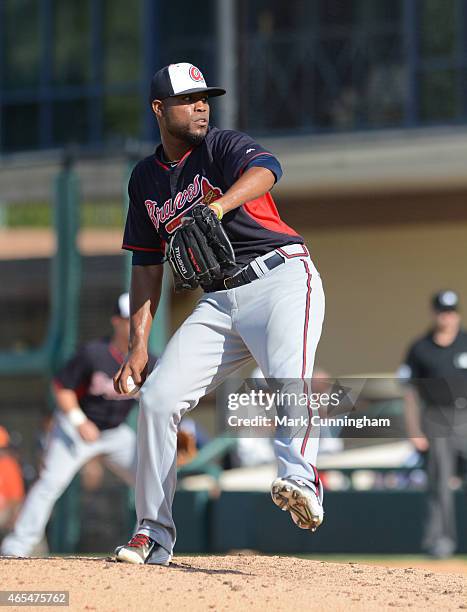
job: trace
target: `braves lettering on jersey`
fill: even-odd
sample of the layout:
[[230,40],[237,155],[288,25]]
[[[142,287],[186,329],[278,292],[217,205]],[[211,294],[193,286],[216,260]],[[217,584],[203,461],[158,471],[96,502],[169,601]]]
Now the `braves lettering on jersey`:
[[[112,379],[123,361],[124,356],[106,337],[84,344],[56,376],[53,383],[58,387],[73,390],[76,394],[81,408],[88,418],[94,422],[101,431],[117,427],[124,422],[135,403],[134,398],[130,396],[120,395],[115,392]],[[156,361],[155,357],[150,354],[148,370],[152,370]]]
[[[202,143],[188,152],[176,165],[164,163],[162,145],[158,147],[155,153],[138,163],[134,169],[129,184],[130,205],[124,233],[123,248],[133,251],[133,264],[142,265],[159,264],[163,262],[166,242],[179,226],[183,217],[197,204],[209,204],[223,195],[242,174],[245,170],[255,166],[269,168],[278,182],[282,174],[279,162],[273,155],[244,133],[210,127]],[[225,214],[222,223],[234,249],[237,263],[244,266],[256,257],[263,255],[278,247],[292,244],[303,243],[303,238],[281,220],[271,194],[267,193]]]

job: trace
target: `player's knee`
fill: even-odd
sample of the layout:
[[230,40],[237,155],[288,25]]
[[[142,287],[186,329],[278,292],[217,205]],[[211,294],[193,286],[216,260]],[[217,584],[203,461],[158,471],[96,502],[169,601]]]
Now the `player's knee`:
[[156,418],[167,419],[177,413],[178,394],[174,386],[163,382],[155,382],[149,387],[143,387],[140,398],[140,410],[146,414]]

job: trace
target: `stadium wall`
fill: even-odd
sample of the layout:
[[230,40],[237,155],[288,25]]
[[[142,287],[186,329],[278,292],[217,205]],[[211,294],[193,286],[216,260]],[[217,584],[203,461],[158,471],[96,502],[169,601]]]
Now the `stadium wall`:
[[[326,293],[326,313],[325,326],[316,362],[334,374],[391,373],[396,371],[411,339],[424,333],[430,324],[429,298],[436,290],[453,287],[459,294],[463,305],[467,305],[467,286],[464,266],[467,237],[467,221],[445,223],[427,223],[369,227],[327,228],[305,233],[323,279]],[[444,202],[441,196],[438,206],[442,209]]]

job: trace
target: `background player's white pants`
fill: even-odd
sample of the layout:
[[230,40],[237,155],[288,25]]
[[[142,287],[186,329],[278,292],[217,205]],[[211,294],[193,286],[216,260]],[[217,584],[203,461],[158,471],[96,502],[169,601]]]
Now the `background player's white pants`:
[[[142,388],[138,426],[138,465],[136,487],[136,509],[140,532],[148,535],[169,551],[173,549],[176,533],[172,515],[172,505],[176,484],[176,440],[177,426],[184,413],[196,406],[200,398],[220,384],[223,380],[253,357],[267,378],[295,379],[299,393],[304,391],[304,380],[312,376],[315,353],[321,333],[324,311],[324,295],[320,277],[303,245],[292,245],[283,249],[288,258],[285,263],[270,271],[259,262],[259,267],[265,274],[259,279],[235,289],[205,294],[192,313],[173,336],[158,363]],[[318,447],[318,433],[302,430],[295,438],[276,440],[275,447],[280,477],[297,476],[313,481]]]
[[82,466],[95,456],[102,455],[107,465],[129,484],[134,484],[136,469],[136,437],[134,431],[125,423],[115,428],[103,431],[99,439],[91,443],[84,442],[76,430],[61,413],[56,415],[56,420],[44,458],[43,465],[39,478],[29,491],[12,533],[3,540],[0,550],[1,554],[11,556],[29,556],[34,548],[41,540],[55,503]]

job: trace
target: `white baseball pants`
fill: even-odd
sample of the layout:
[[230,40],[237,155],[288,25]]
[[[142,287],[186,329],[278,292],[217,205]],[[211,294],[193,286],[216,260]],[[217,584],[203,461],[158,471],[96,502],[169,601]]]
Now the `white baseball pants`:
[[[136,510],[140,533],[146,533],[171,553],[177,536],[172,516],[172,504],[176,486],[176,443],[177,425],[185,412],[194,408],[201,397],[213,390],[227,377],[253,357],[266,377],[295,380],[300,393],[306,388],[306,380],[311,378],[317,345],[320,337],[324,315],[324,296],[321,279],[304,245],[298,244],[281,248],[255,260],[253,266],[261,278],[238,288],[204,294],[190,315],[170,340],[161,358],[141,390],[138,430],[138,462],[136,486]],[[297,476],[315,482],[319,432],[308,429],[294,437],[275,441],[275,451],[278,463],[278,475],[282,477]],[[285,263],[269,271],[263,262],[278,251],[285,257]]]
[[27,557],[42,539],[54,505],[76,474],[85,463],[98,455],[102,455],[107,465],[129,485],[134,485],[136,470],[136,437],[134,431],[125,423],[115,428],[102,431],[99,439],[91,443],[83,441],[79,434],[62,413],[57,413],[56,419],[44,457],[42,470],[36,483],[31,487],[15,524],[13,532],[7,535],[2,542],[0,549],[1,555]]

